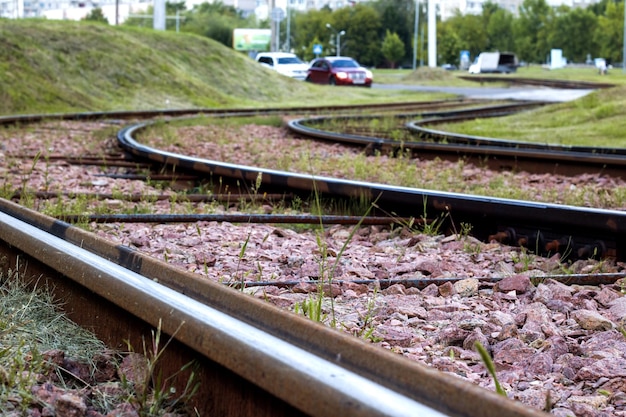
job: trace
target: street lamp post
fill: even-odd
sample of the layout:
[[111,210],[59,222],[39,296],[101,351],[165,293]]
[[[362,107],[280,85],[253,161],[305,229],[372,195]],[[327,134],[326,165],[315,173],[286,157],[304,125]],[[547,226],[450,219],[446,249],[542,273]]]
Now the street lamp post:
[[419,9],[420,7],[419,0],[416,0],[415,9],[414,32],[413,58],[413,62],[412,64],[413,70],[416,70],[417,65],[416,64],[417,54],[418,42],[419,36],[418,38],[419,18]]
[[346,34],[345,30],[338,31],[334,28],[328,23],[325,26],[335,32],[336,36],[336,56],[340,56],[341,54],[341,36],[345,35]]
[[623,55],[622,70],[625,74],[626,72],[626,2],[624,5],[624,23],[623,44]]

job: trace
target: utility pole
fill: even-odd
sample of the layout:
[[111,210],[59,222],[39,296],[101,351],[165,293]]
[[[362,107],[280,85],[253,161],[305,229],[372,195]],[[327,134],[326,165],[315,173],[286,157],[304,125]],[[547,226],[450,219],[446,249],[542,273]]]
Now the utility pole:
[[290,52],[291,51],[290,44],[290,16],[291,18],[290,1],[292,0],[287,0],[286,6],[287,16],[287,21],[286,26],[287,24],[286,31],[286,52]]
[[428,0],[428,62],[428,66],[432,68],[437,66],[437,48],[436,25],[436,7],[435,0]]
[[419,37],[418,33],[419,23],[419,0],[416,0],[415,5],[415,17],[414,34],[413,57],[413,70],[416,70],[416,65],[418,45],[418,41]]
[[280,27],[278,22],[274,18],[273,14],[275,9],[275,0],[269,0],[270,25],[270,28],[273,35],[270,44],[271,45],[270,50],[273,52],[278,51],[279,49],[278,41],[276,39],[278,40]]
[[166,22],[165,15],[165,0],[154,0],[153,24],[153,28],[156,30],[166,30],[165,20]]
[[341,54],[341,36],[345,35],[346,34],[345,30],[338,31],[328,23],[325,26],[334,32],[336,36],[336,56],[340,56]]

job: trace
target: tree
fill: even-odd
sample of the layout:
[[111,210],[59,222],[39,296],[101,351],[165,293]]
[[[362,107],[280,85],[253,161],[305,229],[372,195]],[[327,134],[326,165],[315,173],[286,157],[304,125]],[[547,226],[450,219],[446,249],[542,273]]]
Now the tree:
[[599,45],[598,56],[607,59],[608,62],[613,63],[622,62],[622,46],[624,31],[623,33],[624,6],[623,2],[616,4],[609,1],[604,15],[598,18],[598,25],[593,37],[597,45]]
[[550,44],[552,48],[558,48],[563,50],[563,55],[571,61],[578,62],[585,62],[587,55],[596,53],[598,49],[591,34],[595,33],[598,25],[598,19],[596,15],[589,10],[579,8],[571,9],[565,6],[561,6],[557,11],[555,16],[554,27],[550,39]]
[[454,42],[459,49],[455,53],[455,63],[458,59],[460,50],[468,50],[471,56],[475,56],[488,49],[488,39],[486,27],[482,16],[474,15],[461,15],[458,11],[454,16],[446,21],[449,30],[455,34],[456,41]]
[[307,61],[314,57],[312,48],[314,44],[318,44],[322,45],[324,55],[331,49],[331,33],[325,25],[331,22],[332,11],[327,8],[323,8],[319,10],[311,10],[305,13],[300,12],[292,14],[292,31],[291,29],[292,40],[291,45],[295,52],[303,59]]
[[[232,6],[226,6],[220,1],[213,3],[206,2],[195,6],[192,10],[185,13],[181,28],[181,31],[193,33],[213,39],[227,46],[232,47],[233,43],[233,32],[235,28],[249,28],[257,27],[255,23],[242,17],[241,12]],[[173,3],[177,5],[182,3]]]
[[513,26],[514,18],[513,14],[506,10],[501,8],[499,8],[490,15],[486,28],[488,40],[487,45],[488,50],[505,52],[506,51],[515,52],[515,39],[513,31]]
[[397,33],[388,31],[387,29],[385,37],[383,41],[381,51],[386,60],[389,61],[391,68],[395,68],[396,63],[402,59],[405,54],[405,48],[404,44],[400,38]]
[[[379,15],[380,29],[379,35],[383,40],[388,30],[396,33],[404,45],[404,57],[411,57],[413,53],[413,47],[416,0],[378,0],[373,2],[369,3]],[[424,23],[425,17],[420,15],[420,21]]]
[[449,21],[440,22],[437,26],[437,58],[438,62],[454,64],[459,64],[460,56],[460,51],[463,50],[462,43],[453,25]]
[[524,0],[522,4],[519,8],[519,17],[515,20],[514,29],[516,44],[516,51],[520,55],[521,59],[530,62],[544,62],[549,51],[548,42],[551,26],[553,14],[552,10],[545,0]]
[[103,23],[109,24],[108,20],[104,15],[102,9],[98,7],[97,7],[93,9],[81,20]]
[[[382,58],[381,47],[381,39],[379,35],[380,24],[377,13],[371,6],[357,2],[356,6],[340,8],[332,13],[330,25],[338,30],[345,30],[346,35],[342,37],[342,45],[341,49],[344,54],[354,58],[362,64],[368,66],[373,66],[380,62]],[[332,33],[327,33],[328,37],[332,36]]]

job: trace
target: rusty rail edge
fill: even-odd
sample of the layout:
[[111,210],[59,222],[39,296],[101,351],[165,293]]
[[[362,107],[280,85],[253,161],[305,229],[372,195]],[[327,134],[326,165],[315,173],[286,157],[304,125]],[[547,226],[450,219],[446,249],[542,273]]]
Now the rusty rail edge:
[[403,225],[424,223],[422,219],[418,219],[377,216],[306,215],[260,214],[237,214],[227,213],[225,214],[141,214],[79,215],[71,214],[58,216],[58,219],[71,223],[75,223],[83,221],[101,223],[192,223],[204,221],[211,222],[250,223],[275,224],[296,224],[329,225],[333,224],[346,225],[388,225],[396,224]]
[[[442,373],[280,309],[230,288],[202,279],[120,245],[115,245],[83,230],[0,199],[0,236],[9,243],[154,326],[162,319],[164,331],[172,335],[182,322],[186,323],[175,336],[202,355],[236,372],[268,392],[312,416],[340,415],[345,416],[433,416],[437,415],[485,417],[513,416],[541,416],[546,414],[452,376]],[[149,304],[138,301],[148,296]]]

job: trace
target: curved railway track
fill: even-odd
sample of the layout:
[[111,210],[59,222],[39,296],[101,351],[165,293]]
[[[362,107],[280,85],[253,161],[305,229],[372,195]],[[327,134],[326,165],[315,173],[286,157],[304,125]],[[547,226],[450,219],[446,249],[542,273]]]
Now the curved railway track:
[[[93,330],[110,345],[119,346],[127,338],[136,344],[161,322],[165,332],[176,339],[162,365],[165,371],[175,372],[192,359],[200,364],[201,393],[190,404],[208,415],[239,416],[355,415],[486,416],[531,416],[544,414],[451,376],[406,361],[392,354],[280,310],[240,293],[180,271],[122,245],[114,245],[61,221],[51,219],[6,201],[0,201],[0,234],[6,259],[14,259],[16,250],[32,259],[26,279],[42,272],[66,303],[70,318]],[[474,222],[479,236],[522,244],[522,240],[551,243],[550,250],[564,249],[557,242],[566,242],[578,257],[601,255],[623,260],[625,218],[620,211],[596,210],[441,193],[303,175],[230,164],[156,151],[136,142],[132,136],[148,124],[142,123],[122,129],[117,138],[127,151],[154,164],[171,166],[192,174],[225,176],[248,183],[255,181],[260,172],[268,189],[307,195],[314,188],[324,195],[346,198],[369,197],[383,211],[411,216],[426,201],[429,212],[454,214],[455,221]],[[170,114],[165,111],[110,115],[115,118],[192,115],[193,111]],[[7,123],[25,123],[47,119],[42,115],[3,119]],[[52,116],[62,119],[101,119],[105,114]],[[221,116],[251,114],[238,110],[218,114]],[[309,110],[297,109],[294,114]]]
[[[171,166],[184,171],[202,172],[208,175],[233,178],[245,183],[254,183],[260,176],[267,192],[278,190],[308,193],[315,189],[325,196],[329,196],[376,201],[376,206],[385,213],[393,213],[402,217],[414,216],[417,209],[424,210],[436,217],[450,216],[457,222],[472,224],[475,236],[484,240],[495,239],[503,243],[524,246],[540,254],[569,253],[572,258],[603,257],[607,256],[620,260],[624,259],[626,215],[623,211],[604,210],[474,196],[417,189],[410,189],[388,185],[335,179],[225,163],[160,151],[138,143],[132,135],[149,125],[144,123],[125,128],[117,135],[122,147],[141,158]],[[333,135],[340,140],[368,145],[381,139],[347,137],[337,134]],[[298,121],[289,123],[292,130]],[[446,225],[451,231],[453,225]]]

